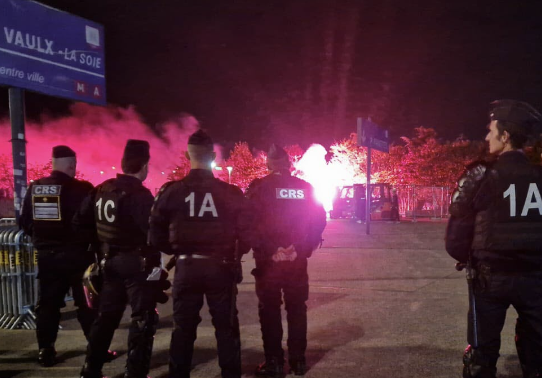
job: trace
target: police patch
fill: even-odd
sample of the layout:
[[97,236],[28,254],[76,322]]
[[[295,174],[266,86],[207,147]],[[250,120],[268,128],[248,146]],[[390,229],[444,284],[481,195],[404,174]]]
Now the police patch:
[[304,189],[286,188],[276,188],[276,198],[279,199],[305,199],[305,193]]
[[32,199],[33,219],[43,221],[61,221],[60,198],[60,185],[35,185],[32,190]]

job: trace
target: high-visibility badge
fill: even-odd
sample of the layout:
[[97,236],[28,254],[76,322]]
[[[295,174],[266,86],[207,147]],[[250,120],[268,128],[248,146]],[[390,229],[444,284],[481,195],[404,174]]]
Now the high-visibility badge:
[[276,188],[276,198],[279,199],[305,199],[305,193],[303,189],[287,188]]

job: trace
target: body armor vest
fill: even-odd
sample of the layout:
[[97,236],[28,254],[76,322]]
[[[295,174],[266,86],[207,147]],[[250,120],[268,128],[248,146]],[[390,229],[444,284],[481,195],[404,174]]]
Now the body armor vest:
[[94,210],[98,237],[100,241],[113,245],[130,247],[131,246],[139,246],[145,244],[145,235],[140,235],[141,233],[125,208],[126,204],[125,198],[136,192],[139,188],[128,185],[123,185],[116,179],[112,179],[101,184],[98,188],[95,199],[95,206]]
[[178,206],[173,212],[170,230],[170,244],[176,254],[195,254],[210,255],[222,258],[233,258],[237,236],[236,223],[236,204],[239,200],[232,195],[232,187],[211,176],[200,179],[193,183],[189,177],[173,184],[172,190],[176,192],[179,199]]
[[54,248],[59,247],[63,248],[80,242],[75,234],[71,230],[71,223],[74,212],[87,191],[93,187],[89,186],[67,177],[47,177],[35,181],[29,190],[31,190],[33,228],[33,240],[36,246],[44,246]]
[[309,236],[310,222],[313,191],[311,185],[286,173],[281,175],[275,174],[269,175],[255,183],[253,199],[257,201],[259,209],[256,209],[263,219],[257,220],[260,224],[260,233],[264,240],[263,251],[257,253],[264,253],[264,257],[275,253],[278,247],[286,248],[293,244],[300,254],[309,247],[306,243]]
[[538,260],[542,258],[542,254],[538,255],[542,250],[542,200],[541,196],[542,184],[542,168],[528,163],[526,159],[517,152],[518,156],[511,155],[503,161],[498,161],[487,173],[486,179],[476,196],[475,203],[481,204],[480,209],[476,214],[474,236],[472,246],[474,250],[490,252],[491,256],[498,256],[519,258],[517,252],[525,252]]
[[62,191],[62,185],[58,182],[50,178],[46,178],[36,181],[32,188],[32,214],[34,221],[34,236],[38,239],[46,239],[58,241],[60,244],[63,240],[68,241],[70,233],[66,232],[70,227],[71,219],[66,219],[62,215],[63,204]]

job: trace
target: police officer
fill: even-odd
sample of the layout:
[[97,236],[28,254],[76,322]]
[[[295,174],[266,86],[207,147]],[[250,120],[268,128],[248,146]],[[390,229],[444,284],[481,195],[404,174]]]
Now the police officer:
[[215,157],[212,141],[208,134],[200,129],[189,137],[186,155],[191,165],[191,170],[184,179],[166,184],[160,191],[151,214],[149,239],[151,245],[169,254],[178,256],[173,286],[174,326],[170,347],[169,378],[189,377],[197,327],[201,320],[199,314],[205,296],[210,310],[217,340],[219,364],[224,378],[237,378],[241,377],[240,338],[236,304],[236,285],[239,280],[235,254],[236,244],[240,244],[237,260],[241,254],[248,251],[247,245],[250,241],[250,215],[247,211],[246,202],[240,189],[214,177],[210,166]]
[[450,210],[451,216],[447,229],[446,248],[449,254],[461,263],[469,262],[475,270],[474,291],[477,327],[473,327],[473,311],[469,311],[469,325],[468,340],[471,345],[477,340],[477,345],[470,358],[470,353],[466,355],[464,377],[495,377],[500,345],[500,334],[505,322],[506,311],[511,304],[519,314],[517,328],[518,352],[524,377],[542,377],[542,200],[540,192],[542,188],[542,167],[529,163],[522,150],[530,135],[536,132],[542,120],[540,113],[526,103],[512,100],[493,101],[486,140],[491,154],[497,155],[497,159],[492,163],[477,162],[470,165],[458,182],[457,188],[453,195]]
[[93,259],[92,253],[88,252],[88,243],[71,231],[71,218],[85,197],[93,188],[92,184],[74,178],[76,171],[76,154],[70,147],[60,145],[53,148],[52,155],[52,172],[50,176],[39,179],[31,184],[26,194],[20,219],[20,226],[32,239],[34,246],[38,252],[38,268],[39,296],[36,308],[37,322],[37,336],[39,348],[38,363],[47,367],[56,364],[55,342],[57,338],[60,316],[60,308],[65,307],[64,298],[71,287],[76,308],[77,316],[86,337],[97,314],[86,305],[81,282],[84,270]]
[[147,178],[149,157],[149,142],[141,140],[127,140],[121,164],[123,173],[98,185],[85,200],[73,221],[78,230],[95,230],[101,246],[104,281],[99,300],[99,315],[93,325],[90,333],[86,359],[80,376],[86,378],[102,377],[101,370],[115,330],[119,325],[127,303],[131,305],[132,312],[128,340],[128,354],[124,378],[139,378],[146,377],[150,367],[153,339],[158,321],[158,316],[155,309],[156,303],[155,288],[147,279],[153,268],[160,266],[160,253],[146,248],[146,240],[148,229],[148,220],[154,199],[152,193],[141,183]]
[[250,185],[246,194],[257,218],[256,228],[261,244],[253,246],[256,268],[253,272],[256,279],[256,291],[259,301],[259,314],[266,361],[257,368],[256,374],[260,376],[279,377],[283,376],[284,354],[282,344],[281,304],[283,295],[288,324],[288,357],[291,371],[297,375],[304,375],[306,368],[305,353],[307,345],[307,308],[305,303],[308,298],[309,287],[307,269],[307,260],[321,241],[321,236],[326,224],[326,215],[322,206],[315,200],[314,191],[310,184],[291,175],[289,157],[282,148],[272,145],[269,151],[267,163],[271,174],[263,178],[254,180]]

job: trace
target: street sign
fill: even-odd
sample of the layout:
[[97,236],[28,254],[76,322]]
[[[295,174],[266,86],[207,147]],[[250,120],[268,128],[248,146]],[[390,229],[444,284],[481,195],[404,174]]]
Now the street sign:
[[24,0],[0,0],[0,84],[34,91],[55,96],[102,105],[106,105],[104,37],[104,27],[96,23],[49,7],[32,1]]
[[388,153],[389,151],[389,134],[387,130],[384,130],[370,120],[363,120],[362,118],[358,118],[357,129],[357,142],[359,146],[373,148],[380,151]]

